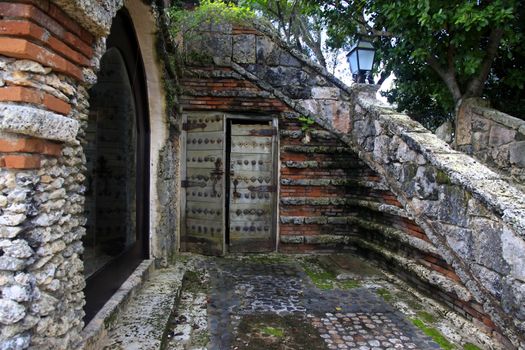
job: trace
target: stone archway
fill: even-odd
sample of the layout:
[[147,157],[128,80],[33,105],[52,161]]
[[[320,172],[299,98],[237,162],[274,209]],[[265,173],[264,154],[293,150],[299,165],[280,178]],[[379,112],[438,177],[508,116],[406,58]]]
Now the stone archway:
[[141,55],[133,29],[133,25],[126,10],[122,8],[113,21],[111,32],[107,40],[107,49],[101,60],[97,83],[90,90],[90,110],[86,133],[86,144],[84,148],[87,162],[86,221],[86,235],[83,239],[85,251],[83,255],[87,285],[85,290],[86,298],[86,320],[90,320],[142,260],[149,257],[149,207],[149,122],[145,84],[145,77]]

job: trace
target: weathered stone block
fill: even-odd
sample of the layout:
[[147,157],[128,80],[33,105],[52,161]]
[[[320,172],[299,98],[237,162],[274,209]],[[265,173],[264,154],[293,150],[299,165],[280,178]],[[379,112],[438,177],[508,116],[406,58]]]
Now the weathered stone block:
[[489,146],[489,132],[481,131],[477,131],[472,134],[472,149],[475,151],[479,151],[485,149]]
[[304,236],[298,235],[281,235],[280,238],[281,243],[290,244],[302,244],[304,241]]
[[494,124],[491,129],[489,139],[489,144],[494,147],[509,143],[513,141],[516,135],[516,131],[507,127],[502,126],[498,124]]
[[483,284],[489,291],[492,295],[499,299],[502,295],[502,284],[503,276],[481,265],[477,264],[472,264],[473,271]]
[[[516,318],[520,320],[525,320],[525,283],[520,282],[512,279],[503,279],[502,296],[502,305],[505,312],[509,314],[516,315]],[[518,322],[522,324],[524,322]]]
[[513,277],[522,281],[525,282],[525,243],[524,239],[514,234],[512,231],[505,227],[503,230],[501,237],[502,249],[502,254],[504,259],[510,267],[510,272]]
[[8,338],[0,342],[0,349],[5,350],[21,350],[26,349],[30,346],[31,338],[30,334],[26,333],[22,333],[13,337]]
[[311,97],[311,88],[303,86],[286,86],[282,88],[282,91],[290,98],[297,100],[310,99]]
[[312,98],[317,99],[338,99],[340,96],[340,91],[338,88],[328,87],[313,87],[312,90]]
[[0,238],[13,238],[15,237],[23,231],[24,231],[24,228],[22,227],[15,227],[4,226],[0,227]]
[[289,53],[284,51],[281,52],[281,53],[279,62],[281,66],[296,67],[301,67],[301,62],[300,64],[299,60]]
[[300,101],[299,102],[299,106],[304,109],[317,116],[320,112],[320,102],[314,99],[304,99]]
[[436,129],[435,134],[438,138],[448,143],[452,143],[453,128],[452,124],[450,121],[446,121],[440,126]]
[[34,253],[32,249],[29,247],[28,243],[24,240],[17,239],[13,241],[6,240],[0,241],[0,249],[7,255],[16,258],[22,259],[31,257]]
[[373,151],[374,159],[379,162],[386,164],[390,162],[389,154],[390,152],[389,151],[390,137],[383,135],[381,135],[375,138],[374,139],[374,147]]
[[26,266],[28,262],[26,260],[8,256],[6,255],[2,255],[4,256],[0,256],[0,270],[13,271],[18,271],[22,270]]
[[311,244],[328,245],[333,244],[346,243],[349,241],[349,237],[345,236],[327,235],[318,235],[314,236],[305,236],[305,243],[307,244]]
[[399,139],[399,137],[395,136],[392,139],[391,144],[393,144],[397,143],[399,145],[396,149],[396,154],[392,157],[402,163],[409,162],[417,162],[417,158],[418,154],[409,148],[407,144]]
[[437,200],[438,194],[438,186],[436,180],[436,171],[431,167],[418,166],[416,174],[414,180],[414,190],[417,195],[420,199],[433,200]]
[[513,144],[509,146],[510,159],[510,163],[525,168],[525,141],[521,141]]
[[257,59],[256,54],[256,44],[255,35],[250,34],[234,35],[233,38],[233,60],[240,64],[252,64],[256,63]]
[[22,302],[29,301],[31,297],[31,291],[29,287],[29,286],[12,285],[12,286],[5,287],[2,291],[2,294],[3,298],[16,301],[17,302]]
[[473,115],[472,120],[472,130],[476,132],[483,131],[488,132],[493,124],[491,121],[485,118],[482,118],[476,115]]
[[473,241],[474,245],[473,254],[474,260],[479,264],[489,269],[501,274],[508,274],[510,271],[510,267],[503,257],[502,240],[501,233],[503,229],[503,225],[501,223],[481,218],[476,218],[471,221],[470,227],[473,233]]
[[473,252],[473,233],[471,229],[456,226],[454,225],[440,224],[440,230],[445,238],[448,244],[459,256],[466,261],[471,261]]
[[7,325],[13,324],[21,320],[26,315],[26,311],[24,306],[12,300],[0,299],[0,323]]
[[502,145],[497,147],[493,149],[490,155],[491,160],[492,160],[491,164],[495,164],[501,169],[507,168],[509,165],[509,151],[511,144],[505,144],[507,145]]
[[26,220],[26,215],[22,214],[5,214],[1,216],[0,217],[0,225],[11,226],[15,226],[19,225]]
[[325,224],[328,222],[328,218],[324,217],[305,217],[304,222],[306,224]]
[[257,63],[263,65],[274,66],[279,65],[280,59],[280,55],[281,51],[275,44],[271,39],[265,36],[257,36],[256,41],[257,59]]

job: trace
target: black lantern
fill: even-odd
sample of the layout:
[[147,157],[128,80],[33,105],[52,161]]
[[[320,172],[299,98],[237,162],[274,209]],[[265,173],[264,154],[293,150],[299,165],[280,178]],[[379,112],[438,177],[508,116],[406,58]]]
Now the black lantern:
[[353,76],[354,82],[359,83],[365,83],[366,78],[368,77],[368,83],[374,83],[370,74],[372,69],[374,60],[375,52],[374,46],[370,41],[363,39],[359,39],[355,45],[351,49],[347,55],[347,59],[350,65],[350,68]]

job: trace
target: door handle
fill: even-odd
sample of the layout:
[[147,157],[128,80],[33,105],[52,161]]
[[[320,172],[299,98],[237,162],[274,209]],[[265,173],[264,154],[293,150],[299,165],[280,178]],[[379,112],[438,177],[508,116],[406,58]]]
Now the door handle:
[[236,198],[240,197],[240,195],[237,191],[237,186],[239,183],[240,182],[236,179],[234,179],[233,182],[234,188],[233,192],[233,196]]

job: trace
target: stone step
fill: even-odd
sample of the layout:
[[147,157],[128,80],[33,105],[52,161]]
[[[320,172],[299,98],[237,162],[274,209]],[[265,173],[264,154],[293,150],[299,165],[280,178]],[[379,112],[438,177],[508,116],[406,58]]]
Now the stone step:
[[156,270],[148,281],[144,285],[139,293],[131,300],[119,319],[110,329],[102,349],[149,350],[156,350],[162,348],[172,311],[181,292],[182,280],[185,270],[185,263],[179,262],[170,267]]

